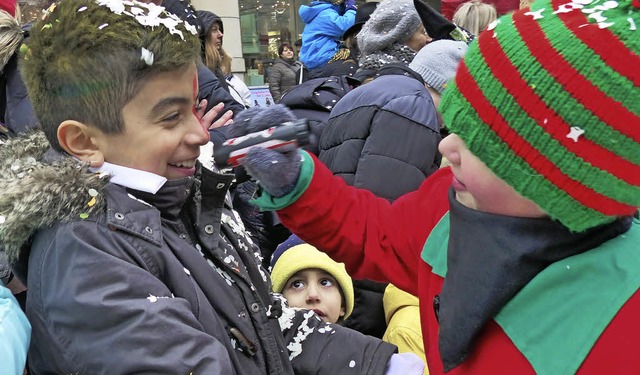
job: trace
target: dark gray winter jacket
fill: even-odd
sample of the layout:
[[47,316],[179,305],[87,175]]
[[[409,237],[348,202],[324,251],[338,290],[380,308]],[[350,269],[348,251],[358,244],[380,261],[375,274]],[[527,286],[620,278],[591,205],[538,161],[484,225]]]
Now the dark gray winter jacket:
[[0,172],[0,214],[6,219],[0,229],[0,237],[10,257],[20,256],[16,266],[18,277],[28,282],[27,314],[33,327],[29,363],[32,373],[126,374],[130,373],[203,374],[271,374],[314,373],[336,374],[348,369],[354,373],[382,374],[395,347],[337,326],[322,322],[313,312],[288,308],[277,296],[270,293],[269,277],[259,265],[258,250],[225,199],[232,177],[211,172],[199,167],[196,176],[168,182],[154,195],[107,182],[107,177],[87,172],[86,166],[59,154],[53,157],[41,132],[12,140],[0,148],[1,165]]
[[381,197],[391,201],[408,192],[415,190],[425,178],[439,168],[441,157],[437,149],[440,137],[437,113],[430,95],[422,83],[408,75],[382,75],[369,83],[362,85],[348,93],[334,107],[321,137],[319,159],[328,166],[333,173],[341,177],[350,185],[366,189]]

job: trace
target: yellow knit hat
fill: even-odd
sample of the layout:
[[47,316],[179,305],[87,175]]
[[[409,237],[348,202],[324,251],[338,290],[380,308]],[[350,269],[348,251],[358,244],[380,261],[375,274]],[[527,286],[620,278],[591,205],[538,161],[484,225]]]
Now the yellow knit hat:
[[320,269],[325,271],[334,277],[338,283],[345,301],[345,319],[352,313],[354,304],[354,291],[351,277],[348,274],[343,263],[338,263],[334,261],[327,255],[308,244],[304,243],[289,248],[280,255],[272,269],[271,275],[273,292],[281,293],[286,283],[296,272],[307,269]]

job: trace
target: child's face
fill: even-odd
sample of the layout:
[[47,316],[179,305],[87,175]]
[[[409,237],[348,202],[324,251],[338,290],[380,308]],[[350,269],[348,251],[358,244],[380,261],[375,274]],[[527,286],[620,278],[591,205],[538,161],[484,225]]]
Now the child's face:
[[286,298],[291,307],[305,308],[313,310],[326,322],[335,323],[345,314],[345,308],[342,304],[343,298],[338,284],[334,277],[329,274],[325,271],[318,269],[307,269],[295,273],[286,283],[282,291],[283,296]]
[[467,207],[485,212],[509,216],[526,217],[543,217],[547,215],[532,201],[523,197],[504,181],[498,177],[477,157],[468,150],[463,140],[455,134],[451,134],[440,142],[439,149],[443,156],[451,162],[451,167],[454,177],[452,185],[456,193],[456,200]]
[[199,147],[209,141],[209,134],[196,116],[195,109],[198,85],[195,63],[184,69],[160,73],[147,81],[137,95],[122,110],[125,127],[123,134],[106,134],[99,131],[94,135],[94,141],[106,162],[149,172],[165,177],[170,180],[189,176],[195,174],[195,162],[199,155]]

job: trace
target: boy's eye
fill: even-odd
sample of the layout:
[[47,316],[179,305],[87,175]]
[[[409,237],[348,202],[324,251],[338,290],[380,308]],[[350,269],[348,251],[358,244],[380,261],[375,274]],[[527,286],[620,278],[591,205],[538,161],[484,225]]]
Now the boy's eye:
[[162,122],[173,122],[177,121],[180,117],[180,112],[176,112],[172,113],[162,119]]

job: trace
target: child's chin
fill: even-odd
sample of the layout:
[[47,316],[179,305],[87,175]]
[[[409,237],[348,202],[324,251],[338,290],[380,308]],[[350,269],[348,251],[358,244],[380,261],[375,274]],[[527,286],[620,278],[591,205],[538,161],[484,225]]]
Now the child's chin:
[[192,176],[195,174],[195,170],[196,170],[195,166],[187,168],[176,167],[170,165],[165,176],[168,180],[174,180]]

